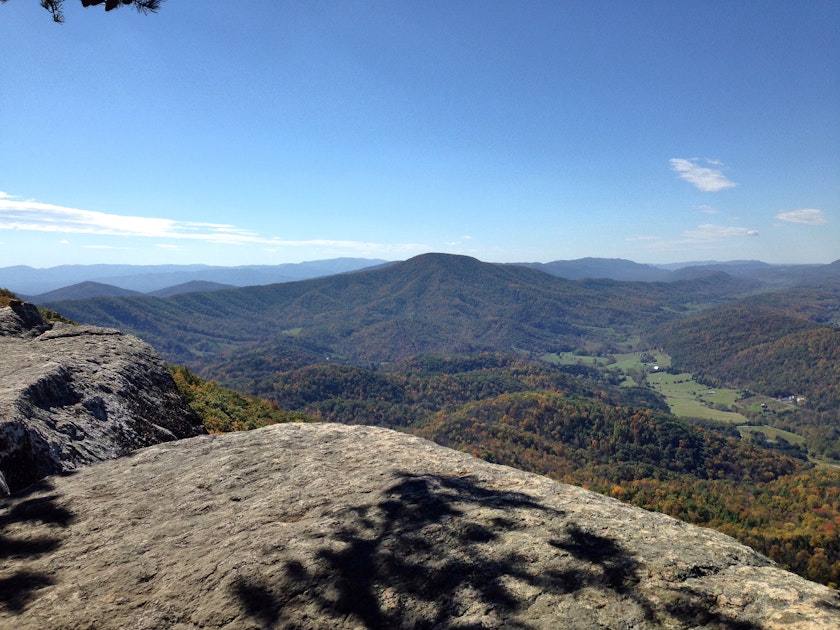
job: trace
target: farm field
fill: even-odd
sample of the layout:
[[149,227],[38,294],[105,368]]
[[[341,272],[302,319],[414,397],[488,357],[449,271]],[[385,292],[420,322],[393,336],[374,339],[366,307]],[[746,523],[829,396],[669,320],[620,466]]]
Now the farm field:
[[668,355],[656,352],[614,354],[606,357],[584,355],[571,352],[555,353],[543,356],[543,360],[558,365],[584,365],[619,372],[625,376],[624,386],[647,385],[665,397],[673,414],[679,417],[709,419],[732,424],[744,424],[748,419],[739,413],[730,411],[743,394],[738,390],[717,388],[713,389],[697,383],[691,373],[672,374],[662,371],[670,367],[671,361]]
[[805,438],[794,433],[765,425],[757,426],[745,426],[737,426],[737,428],[743,438],[752,433],[762,433],[769,441],[776,441],[781,438],[793,444],[805,445]]
[[673,414],[679,417],[689,417],[709,419],[728,423],[743,424],[747,419],[739,413],[725,410],[731,408],[741,395],[740,391],[731,389],[709,388],[696,382],[690,373],[673,374],[667,373],[657,373],[648,375],[648,385],[665,397]]

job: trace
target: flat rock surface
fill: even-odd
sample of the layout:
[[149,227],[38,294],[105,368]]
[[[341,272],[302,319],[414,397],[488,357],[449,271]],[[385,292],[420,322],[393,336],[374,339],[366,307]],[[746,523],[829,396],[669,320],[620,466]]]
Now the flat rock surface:
[[840,628],[839,593],[779,569],[767,559],[726,536],[541,477],[483,461],[414,437],[375,427],[286,424],[243,433],[206,436],[155,445],[116,460],[94,464],[70,475],[52,477],[0,503],[0,627],[21,629],[196,628],[630,628]]
[[137,338],[112,329],[46,323],[32,304],[16,302],[13,306],[0,308],[0,495],[23,488],[46,475],[71,470],[95,461],[117,457],[132,450],[160,442],[194,436],[204,432],[201,421],[182,400],[164,363],[151,347]]

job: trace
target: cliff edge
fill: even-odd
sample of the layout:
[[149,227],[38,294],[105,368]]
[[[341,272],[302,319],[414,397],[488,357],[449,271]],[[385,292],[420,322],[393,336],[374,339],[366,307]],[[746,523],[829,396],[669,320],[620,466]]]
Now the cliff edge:
[[0,503],[0,626],[22,629],[119,628],[551,628],[671,628],[840,628],[839,593],[777,568],[771,561],[728,537],[539,476],[488,463],[415,437],[380,428],[323,424],[282,424],[248,432],[206,436],[155,445],[119,459],[91,465],[71,475],[50,478]]
[[201,421],[181,399],[164,363],[148,345],[136,338],[111,329],[45,322],[34,305],[14,300],[9,306],[0,308],[0,496],[22,489],[47,475],[68,471],[95,461],[110,459],[155,443],[198,435],[204,432]]

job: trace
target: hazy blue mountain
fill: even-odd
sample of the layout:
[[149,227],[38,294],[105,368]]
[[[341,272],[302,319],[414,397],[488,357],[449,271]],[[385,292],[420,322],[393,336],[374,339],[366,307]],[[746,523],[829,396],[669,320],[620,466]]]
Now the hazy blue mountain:
[[48,268],[35,268],[27,266],[0,267],[0,287],[8,288],[19,295],[39,295],[65,287],[89,281],[108,284],[142,293],[147,293],[197,280],[240,286],[263,285],[344,273],[382,264],[386,262],[378,259],[339,258],[333,259],[274,265],[257,265],[230,267],[199,265],[127,265],[113,264],[91,265],[65,265]]
[[[94,265],[64,265],[47,268],[36,268],[21,265],[10,267],[0,268],[0,285],[22,295],[39,295],[58,289],[88,281],[115,285],[121,288],[146,292],[141,289],[118,284],[112,280],[123,275],[149,273],[168,273],[176,270],[193,271],[210,268],[205,265],[143,265],[98,264]],[[170,282],[157,288],[162,288],[176,283]]]
[[652,266],[671,271],[675,271],[683,268],[694,267],[725,266],[732,268],[747,267],[770,266],[769,264],[758,261],[748,260],[722,261],[717,261],[712,260],[708,261],[693,261],[662,264],[657,264]]
[[669,282],[707,277],[721,272],[734,277],[758,281],[770,287],[783,288],[803,284],[814,284],[829,280],[834,281],[840,279],[840,260],[828,265],[816,264],[780,265],[751,260],[723,261],[701,261],[656,265],[641,264],[622,259],[584,258],[574,260],[560,260],[547,263],[523,263],[523,265],[544,271],[553,275],[574,280],[589,278],[605,278],[622,281]]
[[745,260],[743,261],[689,263],[678,266],[672,266],[672,279],[688,279],[701,277],[710,273],[723,272],[735,277],[759,281],[768,286],[772,287],[783,288],[806,284],[810,285],[819,284],[825,281],[835,281],[840,280],[840,261],[825,265],[820,264],[773,265],[758,261]]
[[524,263],[523,265],[544,271],[553,275],[572,280],[588,278],[605,278],[623,281],[670,281],[671,272],[652,265],[641,264],[628,260],[620,259],[593,258],[589,257],[575,260],[560,260],[547,263]]

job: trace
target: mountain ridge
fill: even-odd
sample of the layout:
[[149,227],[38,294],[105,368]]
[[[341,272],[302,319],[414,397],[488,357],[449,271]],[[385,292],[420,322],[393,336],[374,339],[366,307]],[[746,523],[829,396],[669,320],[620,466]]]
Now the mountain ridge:
[[148,293],[195,280],[209,281],[240,286],[275,283],[341,273],[384,263],[381,259],[337,258],[323,260],[273,265],[248,265],[229,267],[197,264],[187,265],[122,265],[118,264],[66,265],[42,269],[22,265],[0,268],[0,285],[9,289],[20,295],[35,296],[68,286],[87,281],[99,282],[142,293]]
[[[204,265],[69,265],[40,269],[22,265],[0,268],[0,285],[11,289],[21,296],[36,296],[87,281],[98,282],[146,294],[193,281],[213,282],[235,286],[249,286],[277,283],[350,272],[360,269],[387,266],[390,262],[374,259],[339,258],[319,261],[273,265],[251,265],[228,267]],[[756,279],[773,286],[789,286],[805,279],[816,281],[826,278],[840,279],[840,260],[829,264],[773,265],[759,261],[699,262],[654,265],[637,263],[630,260],[588,257],[574,260],[559,260],[546,263],[528,262],[495,264],[531,267],[566,279],[605,278],[616,280],[653,282],[677,280],[722,271],[740,277]]]
[[572,281],[526,267],[482,262],[470,257],[428,253],[405,261],[349,273],[295,282],[175,296],[164,299],[146,297],[104,298],[45,304],[77,321],[125,329],[150,342],[171,361],[195,365],[237,350],[248,351],[248,343],[275,344],[280,354],[299,351],[312,358],[321,355],[359,363],[391,361],[423,352],[513,351],[514,347],[534,353],[573,348],[592,336],[607,344],[618,329],[628,332],[640,322],[665,321],[688,303],[715,301],[756,289],[755,283],[721,274],[676,283],[640,283],[599,280]]

